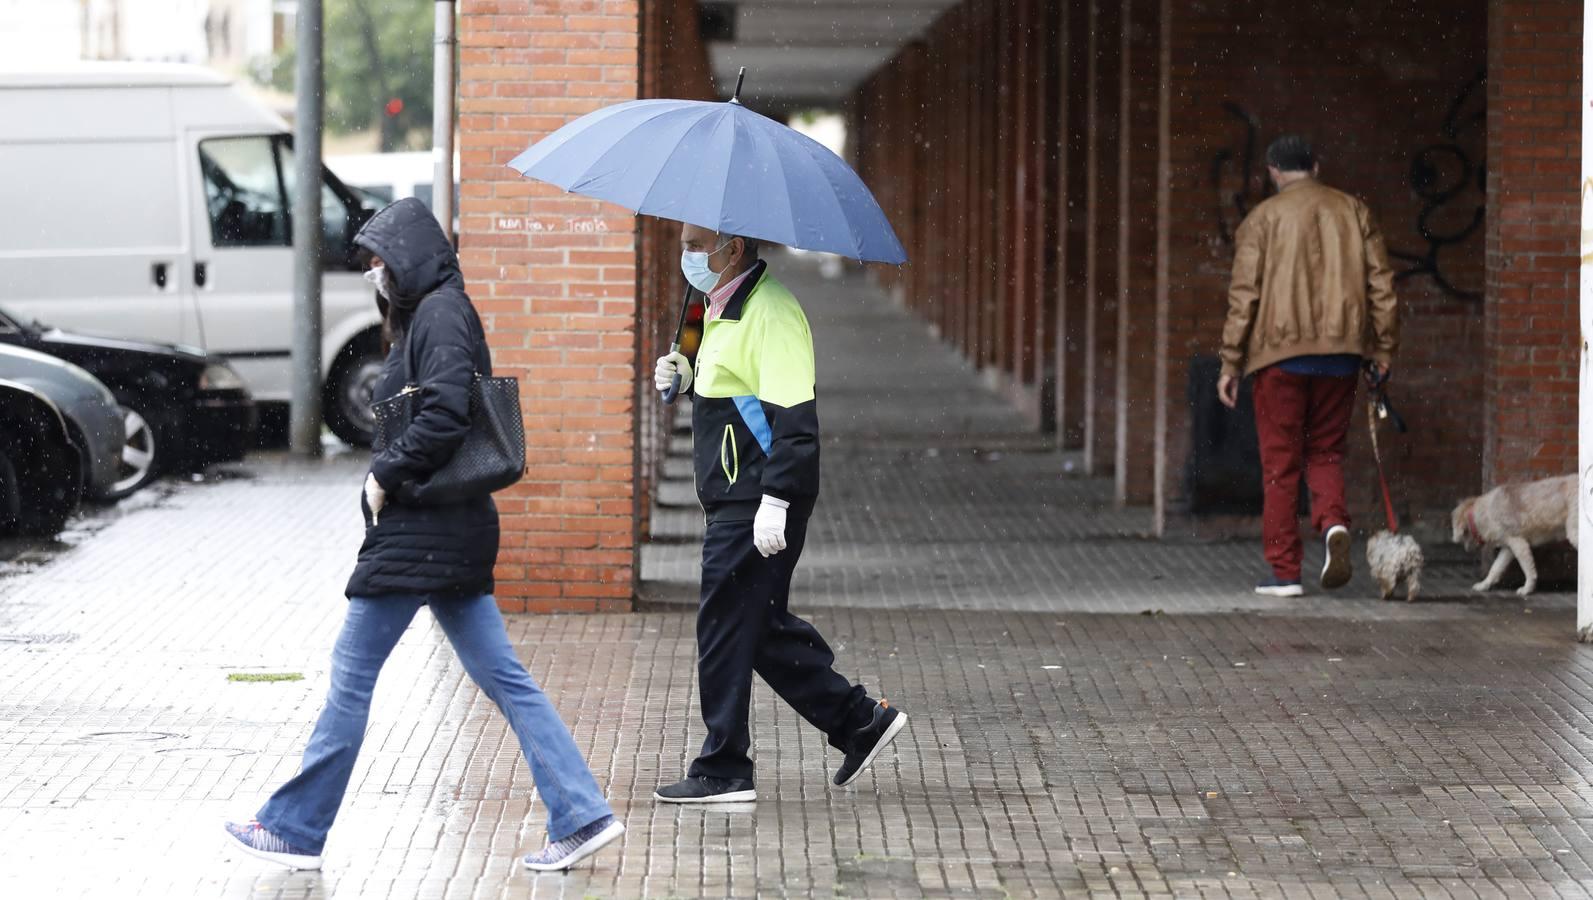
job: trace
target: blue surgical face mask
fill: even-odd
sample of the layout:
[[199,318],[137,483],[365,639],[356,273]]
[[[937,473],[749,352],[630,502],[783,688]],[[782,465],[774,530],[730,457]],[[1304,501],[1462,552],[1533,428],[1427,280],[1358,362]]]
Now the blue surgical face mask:
[[703,293],[708,295],[717,285],[724,272],[715,273],[709,267],[709,257],[726,247],[734,238],[730,238],[711,252],[701,252],[683,251],[681,259],[681,269],[684,276],[691,285]]

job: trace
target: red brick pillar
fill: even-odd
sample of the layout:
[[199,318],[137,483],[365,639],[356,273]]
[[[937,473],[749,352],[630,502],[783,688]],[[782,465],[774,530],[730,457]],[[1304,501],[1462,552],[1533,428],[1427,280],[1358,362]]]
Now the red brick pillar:
[[1116,368],[1115,502],[1119,505],[1148,505],[1156,498],[1157,434],[1161,427],[1158,393],[1166,387],[1158,378],[1159,337],[1165,334],[1164,273],[1158,263],[1160,229],[1159,202],[1162,184],[1161,147],[1166,137],[1163,121],[1163,0],[1122,0],[1121,74],[1118,185],[1118,306]]
[[1493,1],[1489,9],[1487,134],[1488,169],[1488,216],[1485,326],[1486,344],[1483,415],[1486,430],[1483,473],[1484,485],[1573,473],[1577,465],[1579,331],[1578,290],[1580,195],[1582,4],[1579,0],[1535,0],[1531,2]]
[[627,609],[634,592],[638,546],[635,520],[637,336],[635,223],[630,213],[529,181],[504,166],[525,147],[582,113],[638,95],[638,4],[633,0],[590,0],[577,4],[547,0],[463,0],[460,16],[461,255],[469,288],[484,319],[498,374],[518,376],[527,434],[526,480],[498,497],[503,531],[497,576],[500,605],[507,611]]

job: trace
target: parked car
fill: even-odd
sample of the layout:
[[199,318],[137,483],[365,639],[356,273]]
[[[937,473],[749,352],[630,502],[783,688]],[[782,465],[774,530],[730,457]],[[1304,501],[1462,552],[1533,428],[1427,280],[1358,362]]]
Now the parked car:
[[[258,403],[286,405],[290,397],[293,288],[291,202],[296,192],[292,137],[285,123],[222,76],[202,67],[143,63],[75,63],[56,67],[0,70],[0,172],[28,174],[0,179],[0,282],[9,311],[75,329],[129,338],[195,345],[230,361]],[[350,443],[368,443],[373,426],[367,397],[382,360],[379,315],[372,287],[362,279],[353,236],[374,211],[329,171],[322,171],[323,352],[326,422]]]
[[241,378],[227,363],[196,348],[77,334],[35,322],[28,323],[0,308],[0,343],[42,352],[78,365],[112,390],[124,425],[123,468],[112,495],[121,497],[144,486],[165,472],[193,471],[209,464],[241,460],[251,445],[257,422],[255,405]]
[[20,347],[0,344],[0,380],[21,384],[48,398],[60,411],[72,440],[83,452],[81,463],[84,494],[95,499],[115,499],[126,494],[116,489],[123,476],[124,425],[115,397],[109,389],[81,367],[55,357]]
[[78,507],[82,493],[84,465],[81,452],[57,406],[37,389],[22,383],[0,380],[0,534],[18,533],[29,536],[51,537],[59,532]]

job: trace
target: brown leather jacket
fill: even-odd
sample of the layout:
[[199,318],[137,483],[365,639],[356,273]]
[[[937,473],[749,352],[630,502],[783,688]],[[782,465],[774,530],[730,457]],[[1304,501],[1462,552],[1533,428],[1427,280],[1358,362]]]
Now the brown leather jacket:
[[1390,264],[1380,231],[1364,203],[1355,198],[1308,178],[1290,184],[1250,212],[1238,230],[1226,322],[1222,337],[1222,372],[1227,375],[1248,374],[1294,356],[1323,354],[1357,354],[1383,364],[1390,363],[1398,345],[1399,313]]

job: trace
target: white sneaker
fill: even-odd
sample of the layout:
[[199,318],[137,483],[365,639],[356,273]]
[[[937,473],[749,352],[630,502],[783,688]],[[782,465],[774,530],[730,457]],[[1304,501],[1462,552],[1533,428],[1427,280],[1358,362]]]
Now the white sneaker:
[[1353,567],[1351,551],[1351,534],[1347,527],[1340,525],[1335,525],[1328,529],[1325,537],[1326,551],[1326,559],[1321,576],[1321,586],[1327,590],[1333,590],[1344,586],[1350,581],[1353,574]]
[[1289,598],[1300,597],[1304,595],[1303,587],[1299,581],[1288,582],[1279,580],[1274,576],[1263,581],[1255,587],[1255,593],[1265,596]]

